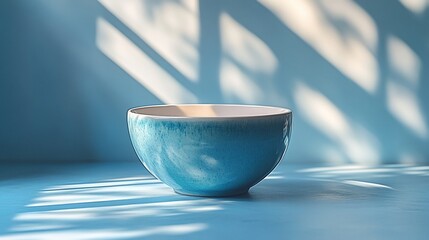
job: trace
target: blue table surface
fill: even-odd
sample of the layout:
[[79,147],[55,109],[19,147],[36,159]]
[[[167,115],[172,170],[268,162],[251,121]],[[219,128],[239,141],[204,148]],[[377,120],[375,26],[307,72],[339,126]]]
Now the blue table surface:
[[368,167],[353,165],[335,166],[291,165],[284,161],[272,174],[253,188],[248,195],[231,198],[202,198],[177,195],[169,188],[154,178],[137,162],[125,163],[110,163],[19,165],[2,166],[0,170],[0,239],[140,239],[144,238],[153,239],[429,239],[429,166],[418,166],[397,164]]

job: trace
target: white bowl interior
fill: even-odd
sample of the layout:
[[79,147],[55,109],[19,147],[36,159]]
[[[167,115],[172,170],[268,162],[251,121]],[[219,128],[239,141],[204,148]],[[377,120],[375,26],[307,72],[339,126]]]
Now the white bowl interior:
[[146,115],[150,116],[165,117],[200,117],[204,118],[209,117],[224,117],[228,118],[235,117],[246,117],[259,116],[274,115],[283,114],[291,112],[289,109],[274,107],[260,106],[242,105],[202,104],[188,105],[166,105],[152,106],[137,108],[130,110],[132,113]]

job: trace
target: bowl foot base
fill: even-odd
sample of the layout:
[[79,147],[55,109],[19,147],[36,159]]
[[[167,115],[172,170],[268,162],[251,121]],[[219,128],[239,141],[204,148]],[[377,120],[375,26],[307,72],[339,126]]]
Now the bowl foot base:
[[179,190],[173,189],[175,193],[182,195],[188,196],[203,197],[210,197],[214,198],[227,197],[232,197],[241,195],[248,194],[249,189],[245,189],[240,191],[236,191],[216,192],[202,192],[204,191],[198,192],[192,192],[181,190]]

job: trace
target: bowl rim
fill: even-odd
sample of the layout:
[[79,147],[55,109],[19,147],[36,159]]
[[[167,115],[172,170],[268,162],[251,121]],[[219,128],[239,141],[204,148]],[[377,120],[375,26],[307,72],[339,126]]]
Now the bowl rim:
[[[288,108],[279,107],[275,106],[259,105],[243,104],[209,104],[206,103],[202,104],[162,104],[141,106],[130,108],[127,112],[128,116],[133,115],[142,116],[140,117],[155,119],[193,120],[233,120],[235,119],[240,120],[260,118],[264,118],[283,115],[288,115],[292,114],[292,110]],[[250,115],[240,115],[218,116],[178,116],[158,115],[141,113],[135,112],[137,110],[153,108],[159,108],[170,107],[173,106],[185,107],[192,106],[204,106],[227,107],[254,108],[262,108],[276,110],[276,111],[272,113]]]

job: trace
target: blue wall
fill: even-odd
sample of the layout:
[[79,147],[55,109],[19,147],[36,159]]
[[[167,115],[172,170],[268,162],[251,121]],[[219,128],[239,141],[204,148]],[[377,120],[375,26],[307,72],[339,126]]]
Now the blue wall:
[[290,162],[362,163],[421,162],[429,161],[429,11],[427,5],[417,6],[405,1],[346,1],[334,6],[326,1],[304,1],[289,6],[287,2],[265,1],[128,1],[2,0],[0,6],[0,161],[137,161],[128,137],[125,119],[127,108],[141,105],[185,102],[262,104],[288,107],[294,110],[294,129],[291,147],[285,159]]

